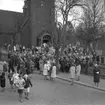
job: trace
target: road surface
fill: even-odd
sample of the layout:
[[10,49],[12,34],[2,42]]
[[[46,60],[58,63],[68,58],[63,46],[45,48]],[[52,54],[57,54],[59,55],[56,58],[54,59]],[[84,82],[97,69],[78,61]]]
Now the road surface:
[[44,80],[43,77],[37,74],[33,74],[32,78],[33,88],[32,86],[30,94],[30,98],[31,99],[27,100],[24,99],[23,103],[20,103],[18,100],[18,94],[15,92],[11,92],[10,90],[10,86],[8,82],[7,83],[6,91],[4,92],[0,92],[0,105],[105,105],[105,93],[94,89],[89,88],[74,84],[74,86],[71,86],[70,83],[62,81],[63,80],[57,80],[54,82],[52,82],[48,80]]

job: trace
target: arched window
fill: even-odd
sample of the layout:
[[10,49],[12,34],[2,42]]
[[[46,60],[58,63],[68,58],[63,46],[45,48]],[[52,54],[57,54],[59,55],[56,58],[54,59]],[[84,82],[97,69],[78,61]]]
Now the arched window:
[[51,41],[51,36],[48,34],[44,34],[43,37],[43,43],[47,43]]

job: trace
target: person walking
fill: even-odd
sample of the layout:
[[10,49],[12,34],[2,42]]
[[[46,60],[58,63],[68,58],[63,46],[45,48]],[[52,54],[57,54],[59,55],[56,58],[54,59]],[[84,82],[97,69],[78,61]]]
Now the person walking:
[[70,73],[71,85],[73,85],[75,77],[75,65],[76,64],[72,63],[69,71]]
[[99,87],[97,86],[99,86],[100,78],[100,70],[97,63],[96,65],[95,63],[94,71],[93,69],[94,78],[93,78],[94,80],[95,86]]
[[[16,89],[16,84],[19,79],[19,73],[18,75],[17,71],[15,67],[15,71],[11,79],[11,80],[13,83],[13,85],[14,89]],[[13,90],[15,91],[17,90],[15,90]]]
[[55,81],[56,75],[56,67],[55,63],[53,63],[52,68],[51,75],[52,81]]
[[78,62],[76,66],[76,80],[79,81],[80,79],[81,66],[79,62]]
[[18,88],[19,100],[21,103],[23,100],[23,95],[25,83],[25,81],[22,77],[22,73],[21,75],[20,73],[19,78],[16,84],[17,88]]
[[29,97],[28,98],[30,90],[30,85],[32,87],[33,86],[30,79],[26,73],[24,76],[25,84],[24,88],[25,92],[25,99],[27,99],[28,101]]
[[2,74],[0,76],[0,85],[2,89],[1,91],[4,92],[5,90],[6,82],[5,73],[3,71]]
[[47,80],[48,70],[48,66],[46,60],[45,62],[43,72],[44,80]]

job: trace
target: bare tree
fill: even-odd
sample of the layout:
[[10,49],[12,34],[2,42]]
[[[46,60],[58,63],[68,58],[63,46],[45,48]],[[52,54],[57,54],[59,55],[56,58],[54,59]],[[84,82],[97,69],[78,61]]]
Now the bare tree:
[[[55,8],[54,6],[55,10],[55,24],[53,24],[53,30],[54,28],[53,35],[53,44],[56,50],[56,61],[57,71],[59,68],[59,58],[60,54],[59,50],[62,45],[62,50],[64,47],[66,42],[65,38],[65,34],[69,33],[69,35],[72,31],[70,30],[73,29],[73,24],[72,26],[71,22],[68,21],[68,17],[71,15],[73,15],[73,13],[72,8],[76,6],[81,6],[78,2],[80,1],[78,0],[55,0]],[[58,22],[58,17],[61,17],[63,22],[61,23],[62,22]]]
[[100,38],[104,35],[102,34],[103,32],[103,28],[105,25],[105,16],[104,5],[102,1],[103,0],[87,0],[84,2],[85,4],[84,8],[83,6],[84,14],[84,15],[81,20],[82,24],[81,23],[77,29],[77,33],[76,31],[77,35],[77,37],[80,38],[80,39],[85,41],[87,45],[88,45],[93,42],[97,40],[96,39]]
[[[58,20],[59,16],[62,22],[61,21],[62,26],[61,24],[62,27],[61,32],[62,30],[60,37],[61,35],[61,39],[62,41],[61,40],[63,47],[62,48],[63,50],[66,45],[66,43],[65,43],[67,38],[65,37],[69,37],[67,36],[71,35],[72,31],[70,31],[74,29],[74,27],[70,27],[69,25],[71,24],[68,24],[73,22],[69,21],[69,16],[73,16],[74,14],[78,14],[72,9],[75,7],[79,6],[79,7],[83,6],[83,3],[79,2],[82,0],[56,0],[55,3],[55,8],[56,18],[56,22],[58,22]],[[76,18],[71,21],[76,20],[78,20]],[[69,32],[67,31],[69,30]],[[69,26],[69,29],[68,28]]]
[[72,15],[72,11],[70,11],[74,8],[72,7],[79,6],[83,6],[80,4],[80,0],[56,0],[55,4],[56,6],[56,10],[59,16],[61,16],[63,20],[63,25],[67,23],[68,21],[69,14],[70,15]]

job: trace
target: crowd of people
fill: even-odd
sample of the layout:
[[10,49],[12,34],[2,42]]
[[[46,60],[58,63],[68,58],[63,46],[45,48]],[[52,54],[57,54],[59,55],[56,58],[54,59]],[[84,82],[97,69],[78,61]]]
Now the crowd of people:
[[64,50],[64,53],[62,57],[60,57],[60,61],[61,69],[59,69],[63,72],[69,72],[70,64],[73,62],[75,62],[75,64],[79,62],[80,62],[81,66],[82,70],[81,68],[82,72],[85,72],[83,73],[88,74],[88,68],[89,66],[93,66],[96,62],[98,65],[100,61],[99,56],[99,55],[95,53],[95,51],[90,52],[89,50],[85,50],[84,48],[77,44],[72,44],[68,45]]
[[[32,86],[31,79],[30,81],[29,75],[33,73],[35,69],[41,72],[39,73],[43,75],[45,80],[50,79],[52,81],[54,81],[56,77],[56,68],[54,56],[53,51],[49,51],[53,54],[50,54],[46,49],[45,45],[43,45],[41,49],[39,48],[32,47],[32,49],[26,48],[24,47],[26,46],[21,46],[15,45],[17,46],[12,47],[12,49],[8,48],[12,46],[8,45],[10,46],[6,47],[8,52],[8,61],[6,62],[4,61],[3,67],[3,71],[0,76],[0,85],[2,88],[2,92],[5,91],[6,83],[6,78],[7,76],[11,87],[11,90],[17,90],[19,94],[19,101],[22,102],[23,97],[23,93],[25,94],[25,98],[28,99],[28,94],[30,91],[30,86]],[[40,52],[40,50],[43,50],[43,53]]]
[[[40,71],[39,72],[40,74],[44,76],[44,80],[48,80],[49,79],[52,81],[54,81],[56,77],[57,71],[65,72],[69,72],[70,74],[71,81],[71,85],[73,85],[73,82],[75,78],[79,81],[80,80],[80,76],[81,70],[85,70],[85,72],[87,75],[88,67],[91,63],[92,66],[94,63],[94,62],[98,64],[98,61],[95,53],[92,53],[83,49],[80,45],[76,44],[71,44],[66,47],[63,52],[62,56],[59,57],[59,68],[56,67],[56,60],[55,56],[56,56],[55,50],[53,46],[50,46],[44,43],[43,45],[39,47],[25,48],[25,46],[17,45],[13,47],[9,46],[5,46],[8,52],[8,63],[4,62],[3,69],[3,71],[0,77],[0,81],[2,89],[3,92],[5,89],[5,76],[7,72],[8,77],[7,75],[11,88],[12,89],[17,89],[19,94],[19,99],[22,103],[23,93],[25,93],[25,96],[27,100],[28,98],[28,94],[30,90],[30,88],[28,87],[32,86],[31,79],[30,81],[29,75],[34,72],[34,70]],[[100,70],[96,68],[99,66],[95,65],[94,74],[94,82],[98,87],[99,80],[99,78]],[[60,70],[57,70],[58,69]]]

